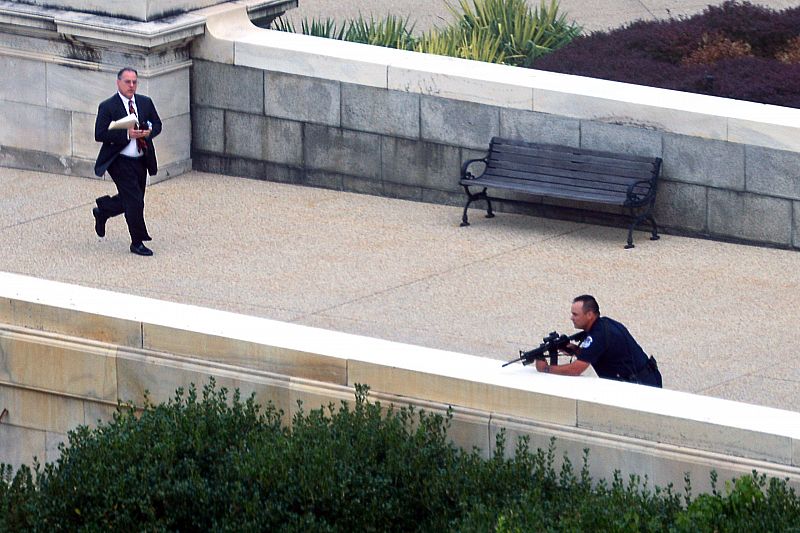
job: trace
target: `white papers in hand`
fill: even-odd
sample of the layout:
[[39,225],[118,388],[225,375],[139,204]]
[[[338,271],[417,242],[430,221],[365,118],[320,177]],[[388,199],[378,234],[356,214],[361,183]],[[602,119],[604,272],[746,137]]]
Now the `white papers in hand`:
[[121,119],[111,122],[108,128],[109,130],[122,129],[126,130],[130,128],[135,126],[138,121],[136,115],[130,114],[125,117]]

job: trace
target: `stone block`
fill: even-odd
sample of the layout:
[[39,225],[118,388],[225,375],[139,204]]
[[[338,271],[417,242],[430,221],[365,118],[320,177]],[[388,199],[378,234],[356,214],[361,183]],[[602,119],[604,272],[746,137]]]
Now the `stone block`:
[[161,134],[154,139],[159,166],[166,166],[176,162],[187,160],[191,157],[191,135],[192,135],[190,115],[188,113],[183,115],[173,117],[162,121],[163,128]]
[[224,110],[198,106],[194,106],[192,110],[192,148],[195,150],[220,154],[224,153],[225,136],[224,125],[224,118],[225,114]]
[[441,205],[447,205],[463,207],[465,204],[467,198],[463,191],[459,192],[451,192],[428,189],[422,189],[422,202],[431,203]]
[[95,141],[94,136],[94,127],[96,118],[96,114],[90,114],[75,112],[72,115],[72,148],[71,155],[78,157],[93,160],[97,157],[101,144]]
[[793,229],[792,233],[793,237],[793,246],[796,248],[800,248],[800,202],[793,202]]
[[67,111],[19,103],[0,101],[0,123],[5,124],[0,133],[0,145],[38,151],[61,156],[67,156],[71,154],[72,147],[71,138],[72,125],[71,124],[72,114]]
[[193,170],[215,174],[227,174],[225,168],[228,158],[224,156],[195,152],[193,154]]
[[108,422],[112,419],[117,407],[116,401],[112,404],[88,400],[83,401],[84,417],[84,424],[92,428],[97,426],[98,422]]
[[303,173],[302,169],[294,167],[290,167],[283,165],[266,162],[264,164],[264,173],[256,178],[270,181],[293,184],[301,183]]
[[24,464],[32,467],[35,457],[43,462],[46,456],[46,435],[44,431],[15,426],[0,422],[0,463],[10,464],[15,471]]
[[[311,170],[307,170],[303,174],[298,184],[314,187],[336,190],[344,190],[344,181],[345,175],[333,172]],[[372,181],[376,183],[381,183],[375,179],[363,178],[359,178],[365,181]]]
[[264,179],[265,175],[265,162],[261,161],[246,159],[239,157],[228,157],[224,159],[223,174],[258,179]]
[[144,94],[152,98],[162,120],[190,113],[190,68],[182,68],[165,74],[143,79],[140,83],[144,82],[144,87],[139,89]]
[[96,114],[100,103],[117,92],[116,79],[116,73],[84,69],[52,63],[48,63],[46,70],[47,104],[48,108],[79,112],[89,114]]
[[488,147],[489,142],[493,136],[499,135],[500,129],[500,119],[499,108],[486,105],[426,96],[421,96],[421,139],[444,144],[479,149]]
[[[131,403],[140,407],[144,404],[145,391],[153,403],[165,402],[174,397],[176,389],[180,387],[187,389],[193,384],[200,390],[208,383],[211,376],[209,368],[168,359],[155,358],[128,352],[120,352],[118,359],[119,399],[124,402]],[[229,375],[222,372],[216,372],[214,376],[218,387],[226,387],[230,390],[234,390],[240,382]]]
[[798,131],[798,124],[800,124],[800,110],[779,106],[771,106],[771,116],[765,116],[765,106],[750,102],[735,102],[737,106],[748,104],[755,107],[755,112],[752,113],[753,119],[740,118],[733,116],[728,119],[728,140],[733,142],[795,152],[800,151],[800,135]]
[[300,166],[303,160],[302,148],[303,144],[302,133],[302,125],[296,122],[249,114],[245,114],[227,111],[225,117],[225,153],[232,156],[238,156],[258,160],[264,160],[276,163]]
[[235,42],[235,64],[270,71],[366,85],[376,87],[387,87],[387,57],[395,57],[403,51],[356,43],[276,31],[260,31]]
[[61,444],[68,445],[68,435],[63,433],[45,432],[45,457],[41,459],[44,462],[54,463],[59,459],[61,454],[59,448]]
[[95,178],[93,169],[94,165],[94,159],[87,159],[54,154],[20,148],[3,146],[0,150],[0,168],[4,167],[30,170],[56,174],[79,176],[89,178]]
[[193,164],[191,158],[186,159],[166,164],[162,162],[159,165],[158,174],[154,176],[148,176],[148,185],[150,185],[193,171]]
[[0,380],[23,386],[102,400],[114,401],[116,397],[116,380],[114,350],[101,348],[94,345],[82,344],[61,340],[57,337],[43,337],[6,332],[0,335]]
[[192,69],[192,105],[197,105],[258,114],[264,114],[264,73],[260,70],[205,61],[194,61]]
[[459,378],[360,361],[350,360],[348,364],[348,385],[353,386],[357,383],[368,383],[372,390],[381,393],[415,398],[419,398],[443,404],[525,417],[540,422],[548,422],[573,426],[576,422],[576,400],[535,392],[503,387]]
[[277,72],[265,72],[265,114],[268,116],[304,122],[309,122],[338,127],[341,123],[341,95],[340,82],[311,77],[299,76]]
[[662,180],[659,184],[655,208],[655,218],[659,225],[699,232],[707,232],[707,188],[702,186]]
[[422,188],[418,186],[407,185],[388,182],[383,182],[383,195],[390,198],[418,201],[422,201]]
[[739,144],[672,134],[664,134],[664,161],[662,167],[662,176],[673,181],[679,181],[732,190],[743,191],[745,183],[744,175],[744,146]]
[[306,353],[300,351],[230,338],[216,336],[145,323],[143,327],[143,348],[156,351],[201,358],[207,360],[296,377],[338,384],[346,384],[346,360]]
[[387,80],[389,89],[510,108],[531,110],[533,106],[533,91],[530,85],[539,73],[533,70],[431,54],[404,52],[392,57],[388,65]]
[[447,434],[452,443],[465,450],[469,451],[475,448],[479,449],[483,457],[487,458],[490,456],[494,441],[490,441],[489,424],[490,417],[486,413],[478,414],[470,413],[458,408],[454,408],[453,414]]
[[381,140],[378,135],[311,124],[304,124],[304,160],[306,168],[334,172],[353,176],[380,179],[381,175],[381,158],[378,152]]
[[597,150],[649,157],[662,157],[662,133],[656,130],[584,120],[580,127],[580,147],[586,149]]
[[745,146],[745,157],[746,191],[772,196],[777,196],[800,201],[800,153],[753,146]]
[[460,148],[441,144],[388,137],[381,137],[382,176],[385,182],[417,186],[448,191],[452,191],[459,188],[458,182],[460,177]]
[[83,402],[79,399],[43,391],[39,391],[21,387],[0,387],[0,412],[4,408],[9,411],[2,423],[7,424],[63,434],[79,425],[84,423],[84,415]]
[[563,145],[576,147],[580,147],[581,135],[580,120],[562,117],[550,114],[504,108],[500,110],[500,136],[508,138],[518,139],[528,142]]
[[554,73],[541,73],[539,86],[533,89],[534,111],[606,123],[645,128],[708,139],[726,140],[728,120],[723,110],[719,115],[708,106],[708,97],[661,89]]
[[342,111],[341,123],[344,128],[392,136],[392,137],[419,138],[420,132],[420,96],[416,94],[342,83],[341,87]]
[[24,103],[43,107],[47,106],[46,64],[44,62],[3,55],[0,59],[0,71],[7,73],[13,73],[13,75],[2,76],[0,80],[0,100]]
[[791,438],[785,436],[675,417],[590,402],[578,401],[578,427],[591,430],[642,439],[651,442],[657,442],[740,457],[776,462],[780,464],[791,464]]
[[131,321],[103,315],[99,315],[36,303],[7,298],[0,298],[0,323],[41,331],[62,334],[68,336],[131,347],[141,347],[141,327],[139,322]]
[[792,210],[792,201],[717,189],[708,189],[708,225],[711,234],[773,244],[786,245],[791,244]]
[[384,183],[373,179],[348,176],[341,176],[341,190],[345,191],[378,196],[384,196]]

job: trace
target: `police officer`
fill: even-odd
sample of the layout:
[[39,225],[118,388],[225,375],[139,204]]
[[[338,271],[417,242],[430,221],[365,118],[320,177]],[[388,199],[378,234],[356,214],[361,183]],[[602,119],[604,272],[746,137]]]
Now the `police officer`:
[[571,354],[577,356],[577,360],[565,365],[549,365],[545,360],[536,360],[536,367],[539,372],[576,376],[584,372],[591,364],[599,377],[658,387],[662,387],[662,377],[653,356],[648,357],[622,323],[600,315],[599,306],[593,295],[581,295],[574,299],[571,308],[571,319],[576,329],[583,330],[586,335],[578,346],[571,344],[564,350]]

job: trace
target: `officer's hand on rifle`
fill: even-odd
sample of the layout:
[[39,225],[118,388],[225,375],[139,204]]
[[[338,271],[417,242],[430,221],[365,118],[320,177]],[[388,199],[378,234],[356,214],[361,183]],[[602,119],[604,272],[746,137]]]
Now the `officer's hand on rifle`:
[[569,343],[561,349],[562,351],[571,356],[575,356],[579,354],[580,350],[579,346],[576,345],[572,343]]

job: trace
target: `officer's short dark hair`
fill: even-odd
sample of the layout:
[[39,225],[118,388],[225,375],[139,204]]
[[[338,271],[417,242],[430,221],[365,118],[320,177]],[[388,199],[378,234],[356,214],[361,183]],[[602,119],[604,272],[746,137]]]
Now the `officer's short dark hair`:
[[125,67],[121,69],[120,69],[117,74],[117,79],[120,80],[122,79],[122,75],[126,72],[130,72],[134,73],[137,77],[138,79],[138,73],[134,68],[130,67]]
[[581,302],[583,311],[586,312],[592,311],[599,316],[600,314],[599,305],[594,297],[588,294],[584,294],[576,297],[573,299],[573,303]]

